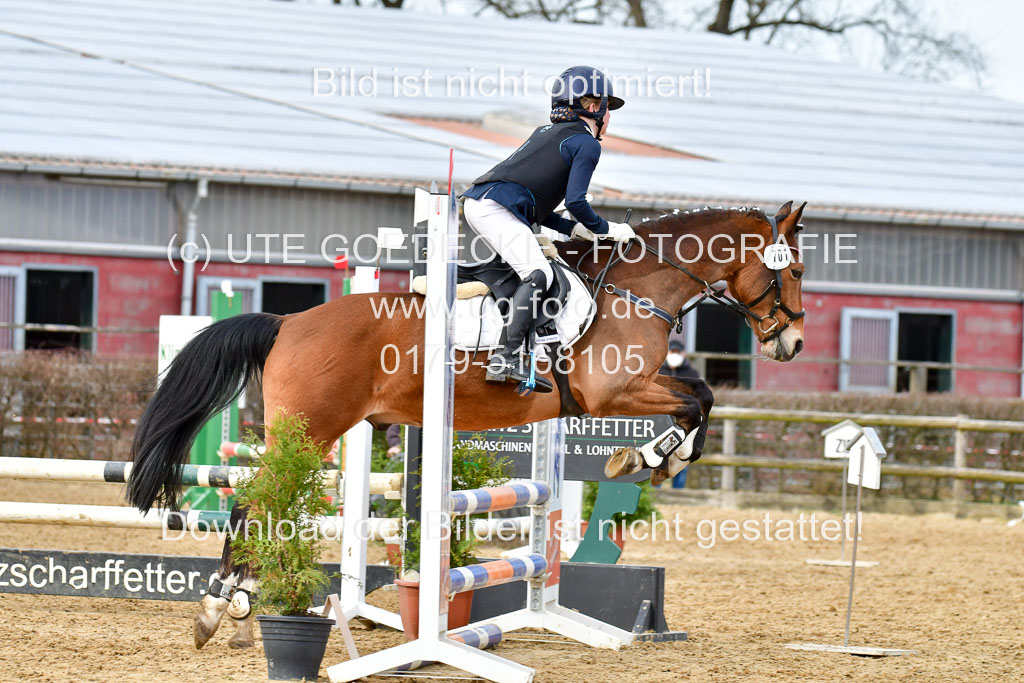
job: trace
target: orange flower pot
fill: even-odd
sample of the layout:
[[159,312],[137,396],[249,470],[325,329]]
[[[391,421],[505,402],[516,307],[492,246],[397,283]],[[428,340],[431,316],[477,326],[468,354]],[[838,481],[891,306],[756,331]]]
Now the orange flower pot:
[[[406,640],[413,640],[418,636],[419,614],[419,583],[397,579],[393,582],[398,586],[399,598],[399,609]],[[469,624],[473,595],[473,591],[466,591],[456,594],[449,604],[448,619],[448,629],[464,627]]]

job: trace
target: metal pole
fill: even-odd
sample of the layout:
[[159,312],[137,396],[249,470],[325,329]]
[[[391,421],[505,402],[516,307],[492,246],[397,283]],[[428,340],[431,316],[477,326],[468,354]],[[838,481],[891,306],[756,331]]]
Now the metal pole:
[[[860,522],[863,475],[865,452],[866,446],[861,445],[860,458],[858,468],[858,475],[854,532],[848,598],[845,627],[844,646],[849,646],[850,627],[854,586],[858,540],[860,533]],[[843,536],[845,540],[845,527]]]
[[[407,426],[406,433],[403,504],[408,520],[420,520],[420,500],[422,449],[422,431],[420,427]],[[412,258],[412,270],[410,280],[410,291],[412,291],[412,279],[417,276],[426,275],[426,242],[427,230],[425,225],[413,226],[411,251]],[[403,534],[403,545],[408,550],[408,534]],[[416,372],[423,372],[423,368],[418,368]]]
[[186,220],[186,233],[181,255],[183,259],[181,304],[180,315],[193,315],[193,310],[195,267],[195,261],[198,257],[198,232],[197,227],[198,219],[197,213],[199,204],[208,195],[208,182],[206,178],[200,178],[197,184],[197,191],[193,201],[188,210]]
[[[844,526],[847,518],[847,484],[849,464],[849,456],[843,459],[842,480],[842,514],[841,519]],[[840,560],[845,560],[846,533],[841,533],[841,556]]]
[[[723,466],[721,476],[721,504],[726,507],[735,507],[735,498],[733,494],[736,488],[736,467]],[[723,424],[723,441],[722,452],[726,455],[734,455],[736,451],[736,419],[724,419]]]
[[[959,469],[966,468],[967,464],[966,453],[967,448],[966,439],[966,432],[958,426],[955,432],[954,449],[954,467]],[[962,505],[965,501],[966,497],[966,485],[964,480],[960,479],[954,479],[953,486],[953,495],[954,503],[958,506]],[[958,419],[965,419],[969,416],[961,414]]]

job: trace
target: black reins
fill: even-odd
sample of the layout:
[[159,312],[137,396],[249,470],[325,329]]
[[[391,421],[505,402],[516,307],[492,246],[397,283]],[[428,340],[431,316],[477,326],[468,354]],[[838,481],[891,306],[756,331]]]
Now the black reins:
[[[794,312],[782,302],[782,288],[779,278],[780,271],[766,267],[772,274],[772,280],[761,294],[748,304],[726,293],[726,288],[715,289],[711,284],[680,264],[667,257],[658,249],[647,244],[639,236],[628,242],[625,250],[617,249],[597,275],[592,277],[582,272],[578,266],[598,247],[597,242],[592,243],[573,268],[588,286],[595,299],[600,290],[619,296],[667,322],[678,333],[682,331],[683,317],[709,298],[743,318],[753,321],[762,335],[769,335],[759,340],[764,343],[779,337],[787,328],[806,315],[806,311]],[[681,308],[674,315],[645,298],[640,297],[605,281],[608,271],[616,264],[623,261],[637,242],[645,251],[649,251],[702,286],[701,294],[696,300]],[[752,309],[774,291],[773,307],[767,315],[759,316]],[[772,229],[772,243],[777,244],[779,235],[776,218],[765,216]],[[780,310],[788,317],[783,325],[775,316]],[[764,323],[770,320],[771,324],[765,327]]]

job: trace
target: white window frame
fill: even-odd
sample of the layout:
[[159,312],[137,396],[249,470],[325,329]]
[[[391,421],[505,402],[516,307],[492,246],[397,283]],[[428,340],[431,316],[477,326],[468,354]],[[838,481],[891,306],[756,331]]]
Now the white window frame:
[[[14,318],[11,322],[17,325],[24,325],[25,321],[26,293],[26,271],[24,267],[14,266],[0,266],[0,276],[7,277],[13,276],[15,281],[14,292],[15,297],[14,306]],[[19,352],[24,351],[25,331],[23,327],[14,328],[13,343],[13,352]]]
[[845,363],[840,364],[839,381],[839,391],[855,391],[879,393],[887,392],[894,393],[896,386],[896,367],[895,363],[898,351],[899,311],[887,309],[844,307],[841,312],[840,343],[840,357],[844,360],[849,360],[851,352],[851,341],[850,330],[853,318],[870,318],[887,320],[890,324],[889,335],[889,360],[893,363],[887,367],[887,375],[888,387],[862,386],[851,386],[849,379],[851,364]]
[[230,281],[233,289],[252,288],[254,297],[252,311],[262,311],[262,284],[259,278],[241,278],[226,276],[204,276],[197,277],[196,290],[195,315],[210,315],[210,291],[220,291],[222,282],[226,280]]

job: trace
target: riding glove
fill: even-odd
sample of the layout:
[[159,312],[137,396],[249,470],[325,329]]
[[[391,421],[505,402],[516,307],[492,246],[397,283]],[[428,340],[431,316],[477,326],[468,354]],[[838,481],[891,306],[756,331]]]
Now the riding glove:
[[636,236],[631,226],[625,223],[608,223],[609,228],[607,233],[603,234],[595,234],[581,223],[578,222],[574,227],[571,236],[572,239],[585,241],[610,240],[618,242],[624,242],[628,241]]
[[626,242],[636,237],[635,233],[630,224],[609,222],[608,227],[608,232],[604,235],[599,235],[599,239],[606,239],[618,242]]

